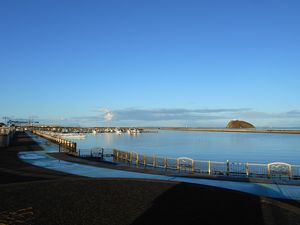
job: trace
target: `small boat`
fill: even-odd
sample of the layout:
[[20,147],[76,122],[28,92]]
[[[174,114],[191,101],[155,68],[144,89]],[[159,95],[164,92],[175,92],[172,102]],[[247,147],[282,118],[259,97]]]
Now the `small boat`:
[[72,139],[85,139],[86,137],[86,135],[79,133],[62,133],[57,135],[61,137],[61,138]]
[[115,132],[116,134],[121,135],[122,133],[122,131],[120,130],[116,130]]
[[128,128],[127,133],[131,135],[136,135],[140,133],[141,132],[137,129],[135,128],[133,129],[129,129]]

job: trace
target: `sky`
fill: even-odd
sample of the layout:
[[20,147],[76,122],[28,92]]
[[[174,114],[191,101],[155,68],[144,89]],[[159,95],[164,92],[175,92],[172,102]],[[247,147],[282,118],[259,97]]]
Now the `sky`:
[[300,127],[300,1],[254,0],[128,0],[87,1],[39,0],[0,0],[0,121],[5,116],[16,119],[21,118],[34,118],[42,123],[81,126],[180,126],[203,127],[224,127],[230,119],[242,119],[250,122],[259,127]]

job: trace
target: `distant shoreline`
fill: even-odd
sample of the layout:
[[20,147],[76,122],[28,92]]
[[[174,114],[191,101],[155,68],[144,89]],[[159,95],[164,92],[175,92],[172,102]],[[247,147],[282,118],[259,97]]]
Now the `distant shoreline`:
[[165,127],[163,128],[159,128],[160,130],[164,130],[183,131],[188,131],[207,132],[236,132],[255,133],[265,133],[284,134],[300,134],[300,130],[295,130],[277,129],[238,129],[220,128],[190,128],[176,127],[178,128],[172,127]]

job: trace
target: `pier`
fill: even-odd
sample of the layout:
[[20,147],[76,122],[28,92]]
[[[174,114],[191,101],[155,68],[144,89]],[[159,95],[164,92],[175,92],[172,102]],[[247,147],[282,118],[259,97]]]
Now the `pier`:
[[39,136],[44,138],[54,143],[58,144],[59,148],[59,151],[65,152],[72,155],[77,155],[77,143],[61,138],[57,136],[52,135],[38,131],[34,130],[33,129],[32,133]]

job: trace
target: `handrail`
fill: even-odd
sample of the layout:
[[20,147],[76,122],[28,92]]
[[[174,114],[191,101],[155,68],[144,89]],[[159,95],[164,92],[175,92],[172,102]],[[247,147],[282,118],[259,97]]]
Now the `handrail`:
[[210,161],[200,160],[195,160],[191,158],[185,157],[171,158],[158,156],[156,155],[151,156],[144,154],[140,154],[136,152],[129,152],[116,149],[113,149],[113,156],[115,160],[125,161],[126,163],[136,165],[137,167],[141,166],[153,168],[163,168],[166,170],[177,170],[184,173],[196,174],[217,175],[241,177],[248,177],[271,178],[280,178],[278,179],[287,178],[290,180],[300,180],[300,165],[292,165],[287,163],[279,162],[275,162],[267,164],[257,163],[245,163],[225,161],[225,162]]

